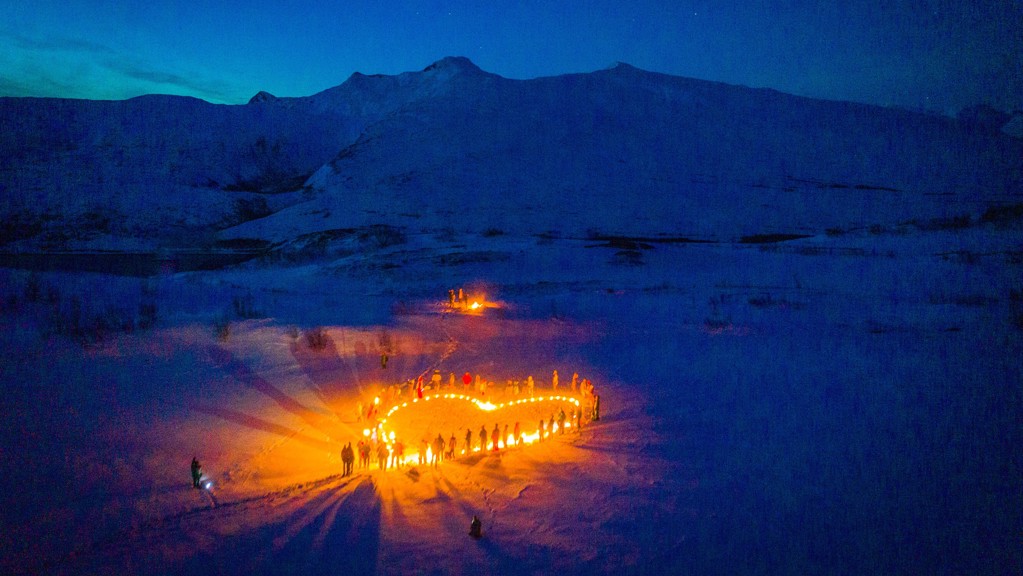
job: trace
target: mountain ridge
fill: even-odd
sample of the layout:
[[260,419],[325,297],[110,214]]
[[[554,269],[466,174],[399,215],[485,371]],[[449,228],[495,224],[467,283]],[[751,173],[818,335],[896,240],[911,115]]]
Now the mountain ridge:
[[[0,188],[6,197],[0,216],[28,224],[2,239],[4,250],[73,249],[208,243],[213,239],[276,238],[323,229],[379,224],[415,229],[430,221],[440,228],[608,234],[642,233],[725,238],[753,234],[859,226],[893,218],[927,218],[1017,201],[1021,179],[1020,141],[962,121],[863,104],[817,100],[779,92],[649,72],[621,63],[593,72],[515,81],[486,72],[464,57],[448,57],[417,72],[369,76],[355,72],[342,84],[306,97],[276,97],[261,91],[245,105],[216,105],[192,98],[156,95],[121,101],[0,99]],[[894,195],[895,210],[877,210]],[[549,213],[553,205],[565,211],[564,219]],[[859,190],[860,196],[840,195],[836,190]],[[474,225],[461,224],[468,212]],[[947,194],[941,202],[928,195]]]

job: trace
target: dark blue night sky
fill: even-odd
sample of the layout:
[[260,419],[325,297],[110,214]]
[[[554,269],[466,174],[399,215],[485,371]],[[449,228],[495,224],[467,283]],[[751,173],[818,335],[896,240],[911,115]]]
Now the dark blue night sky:
[[986,103],[1007,111],[1023,107],[1023,3],[1011,0],[977,2],[945,0],[903,2],[729,1],[542,2],[530,0],[358,2],[296,0],[288,3],[234,0],[185,2],[162,0],[136,3],[102,0],[9,0],[0,23],[0,95],[119,99],[149,93],[183,94],[223,103],[243,103],[260,89],[282,96],[305,96],[341,83],[353,72],[392,74],[419,69],[447,55],[465,55],[485,70],[513,79],[597,70],[620,60],[647,70],[779,90],[802,95],[954,113],[965,106]]

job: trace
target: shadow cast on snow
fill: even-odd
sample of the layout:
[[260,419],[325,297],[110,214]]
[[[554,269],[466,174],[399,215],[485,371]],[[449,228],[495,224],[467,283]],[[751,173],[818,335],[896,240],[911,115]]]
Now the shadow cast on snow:
[[[296,415],[313,428],[330,437],[334,429],[332,418],[305,406],[254,372],[230,352],[220,347],[211,347],[209,353],[214,362],[233,377],[245,385],[265,395],[287,412]],[[252,421],[257,419],[236,413],[230,418],[211,408],[196,408],[202,411],[214,414],[253,428],[290,436],[294,433],[288,429],[264,422],[260,425],[253,425]],[[282,430],[272,430],[267,427],[284,429]],[[233,411],[219,410],[225,414]],[[333,419],[337,419],[337,415],[332,413]]]
[[[363,481],[350,493],[333,490],[321,491],[294,513],[285,518],[260,525],[253,530],[224,538],[209,549],[193,555],[174,567],[173,573],[184,575],[233,574],[250,574],[367,575],[376,573],[381,531],[381,506],[372,481]],[[215,514],[209,521],[217,521]]]

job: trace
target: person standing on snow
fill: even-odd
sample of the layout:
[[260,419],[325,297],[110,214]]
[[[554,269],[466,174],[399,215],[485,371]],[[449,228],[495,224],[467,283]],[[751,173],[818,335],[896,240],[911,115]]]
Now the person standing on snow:
[[540,443],[544,440],[545,432],[545,422],[542,417],[539,422],[538,431],[538,437]]
[[479,539],[482,535],[482,529],[481,522],[478,517],[479,516],[474,515],[471,522],[470,526],[469,535],[474,538]]
[[492,437],[493,451],[497,451],[499,447],[500,431],[499,425],[496,423],[492,433]]
[[351,475],[353,471],[354,453],[350,442],[343,447],[341,453],[341,457],[343,464],[343,478]]
[[593,412],[592,421],[600,421],[600,394],[595,394],[593,398]]
[[455,457],[455,453],[457,441],[455,436],[453,432],[449,439],[447,448],[446,459],[452,459]]
[[445,441],[439,432],[437,436],[433,442],[432,466],[436,467],[443,459],[445,447]]
[[479,435],[480,439],[480,451],[486,453],[487,447],[488,434],[485,424],[481,428]]
[[516,446],[520,446],[522,443],[522,436],[519,422],[516,421],[513,429],[514,441]]
[[195,456],[193,458],[191,464],[191,475],[194,488],[200,488],[200,483],[202,475],[201,469],[201,465]]
[[467,455],[472,453],[472,432],[470,428],[467,428],[465,439],[465,450]]
[[392,461],[393,462],[392,466],[395,468],[400,468],[404,463],[404,444],[399,440],[395,442],[394,447],[392,452],[393,456]]
[[565,426],[566,415],[563,409],[564,408],[560,408],[558,416],[558,422],[559,434],[563,435]]

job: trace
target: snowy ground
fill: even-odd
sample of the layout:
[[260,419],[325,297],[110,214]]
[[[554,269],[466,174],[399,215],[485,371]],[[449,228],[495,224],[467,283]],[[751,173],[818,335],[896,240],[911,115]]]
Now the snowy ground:
[[[254,264],[220,272],[182,273],[147,279],[2,270],[2,479],[0,572],[21,574],[138,573],[197,574],[893,573],[1008,574],[1023,570],[1023,466],[1019,454],[1023,409],[1021,244],[1019,230],[977,225],[966,229],[831,235],[775,244],[664,244],[625,253],[589,242],[504,236],[406,244],[317,266],[269,268]],[[546,387],[555,368],[566,385],[573,371],[593,380],[602,398],[602,420],[551,442],[398,471],[361,471],[341,478],[340,447],[363,434],[355,407],[385,386],[436,368],[444,374],[480,373],[498,382],[533,375]],[[53,327],[73,311],[76,296],[84,315],[153,300],[159,307],[155,327],[80,341]],[[505,305],[474,317],[439,312],[447,288],[470,285]],[[408,425],[462,438],[464,412],[424,411]],[[187,465],[194,454],[215,483],[210,493],[190,488]],[[329,336],[324,350],[310,349],[304,332],[321,325]],[[466,534],[473,513],[482,518],[486,537],[474,542]],[[380,367],[379,349],[385,341],[396,349],[385,370]],[[501,422],[497,411],[487,414],[488,429]]]

